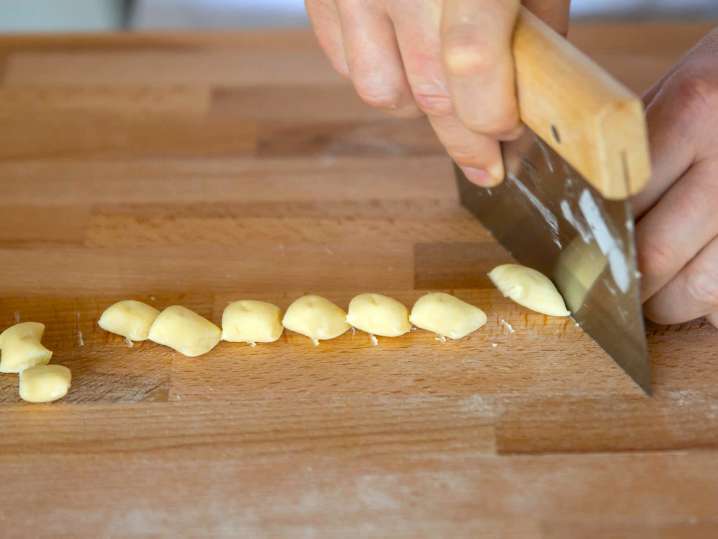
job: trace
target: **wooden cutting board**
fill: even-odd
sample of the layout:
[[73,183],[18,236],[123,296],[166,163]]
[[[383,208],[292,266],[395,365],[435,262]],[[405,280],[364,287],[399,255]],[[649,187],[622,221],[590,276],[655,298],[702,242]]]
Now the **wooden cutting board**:
[[[391,120],[359,103],[348,84],[332,73],[308,32],[281,32],[270,34],[167,34],[1,38],[0,112],[0,327],[25,319],[44,322],[53,360],[73,369],[73,387],[65,400],[51,405],[26,405],[18,400],[15,375],[0,375],[0,536],[124,536],[401,536],[700,537],[718,534],[718,332],[701,321],[680,326],[648,328],[656,396],[648,400],[572,321],[535,315],[505,300],[490,286],[485,273],[508,256],[458,204],[449,163],[425,122]],[[374,345],[360,332],[314,347],[304,338],[286,334],[277,344],[254,347],[222,343],[208,355],[193,360],[151,343],[127,344],[95,326],[100,312],[115,300],[132,297],[161,307],[179,302],[218,322],[225,304],[239,298],[268,299],[284,307],[301,293],[320,293],[344,305],[355,292],[386,292],[410,304],[426,290],[448,290],[488,311],[489,324],[466,340],[442,343],[421,331]],[[695,25],[593,25],[576,27],[574,40],[636,90],[644,89],[708,28]]]

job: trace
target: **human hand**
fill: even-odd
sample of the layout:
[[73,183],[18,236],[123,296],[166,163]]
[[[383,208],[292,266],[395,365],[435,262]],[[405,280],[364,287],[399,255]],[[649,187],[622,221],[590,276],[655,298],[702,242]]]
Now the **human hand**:
[[642,291],[646,316],[659,324],[677,324],[704,316],[718,328],[718,28],[705,38],[646,95],[647,118],[653,165],[653,176],[646,190],[635,198],[634,207],[639,218],[636,230],[639,267],[643,273]]
[[[480,185],[491,186],[500,182],[505,175],[498,141],[515,138],[521,133],[515,89],[511,39],[521,1],[514,0],[306,0],[306,7],[321,46],[338,72],[351,79],[359,96],[368,104],[400,117],[426,115],[441,142],[469,179]],[[567,29],[569,0],[525,0],[523,4],[563,34]]]

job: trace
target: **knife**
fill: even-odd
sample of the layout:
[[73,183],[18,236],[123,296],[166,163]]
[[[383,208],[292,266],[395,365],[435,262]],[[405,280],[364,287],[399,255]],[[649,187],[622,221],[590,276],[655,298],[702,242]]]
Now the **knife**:
[[551,277],[564,297],[574,319],[646,393],[650,394],[650,369],[639,290],[640,275],[637,270],[633,215],[627,199],[646,184],[650,175],[650,162],[644,113],[641,100],[586,56],[523,7],[519,15],[513,38],[517,94],[521,120],[527,128],[519,139],[501,144],[507,179],[497,187],[488,189],[474,185],[455,167],[461,203],[470,210],[518,262],[536,269]]

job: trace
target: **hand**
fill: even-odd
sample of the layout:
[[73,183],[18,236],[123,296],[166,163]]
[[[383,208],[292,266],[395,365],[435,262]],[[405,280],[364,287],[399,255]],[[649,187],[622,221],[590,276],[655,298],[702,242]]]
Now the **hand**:
[[704,316],[718,328],[718,28],[710,34],[680,62],[646,96],[648,126],[653,160],[653,177],[646,190],[634,199],[634,206],[639,219],[636,230],[639,266],[643,274],[642,290],[646,316],[660,324],[676,324]]
[[[514,26],[521,1],[515,0],[306,0],[306,6],[321,46],[338,72],[351,79],[359,96],[367,103],[400,117],[411,117],[426,114],[438,137],[454,160],[460,165],[469,179],[481,185],[492,186],[503,180],[504,172],[498,141],[517,137],[521,133],[515,93],[514,70],[510,46]],[[523,4],[564,34],[567,28],[569,0],[526,0]]]

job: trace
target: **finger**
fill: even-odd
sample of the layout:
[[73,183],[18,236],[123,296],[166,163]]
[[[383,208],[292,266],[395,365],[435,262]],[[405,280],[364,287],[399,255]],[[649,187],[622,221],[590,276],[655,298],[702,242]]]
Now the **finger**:
[[334,0],[306,0],[305,5],[309,17],[320,45],[329,59],[335,70],[345,77],[349,77],[349,70],[344,51],[344,44],[338,12]]
[[643,98],[644,105],[649,105],[655,98],[660,91],[667,80],[688,63],[691,63],[697,59],[699,64],[703,59],[704,54],[708,51],[709,57],[714,57],[718,50],[718,28],[707,34],[707,35],[689,51],[685,55],[682,59],[671,67],[646,93]]
[[442,116],[454,114],[447,81],[443,71],[440,37],[441,9],[439,0],[431,0],[416,4],[400,1],[391,3],[389,11],[395,27],[397,39],[402,61],[415,102],[424,113],[430,116]]
[[676,182],[660,200],[639,222],[636,229],[636,237],[639,265],[643,275],[642,282],[642,296],[644,301],[649,299],[679,273],[714,237],[718,236],[718,220],[715,216],[716,212],[715,202],[718,198],[718,184],[714,181],[718,171],[718,164],[714,161],[705,161],[694,164],[685,175]]
[[456,163],[461,167],[468,179],[480,186],[489,187],[496,185],[498,177],[503,177],[503,165],[499,145],[494,139],[468,130],[458,119],[452,116],[434,116],[429,119],[438,137]]
[[457,115],[469,129],[498,138],[508,138],[514,136],[519,124],[511,43],[515,21],[521,3],[517,0],[446,0],[442,17],[442,55],[455,110]]
[[705,119],[711,117],[701,94],[700,82],[677,71],[673,76],[669,77],[656,95],[646,111],[649,140],[652,156],[652,177],[646,188],[632,200],[635,213],[640,216],[652,207],[676,179],[682,176],[696,159],[697,153],[697,141],[705,138],[709,129],[709,122]]
[[546,0],[524,0],[524,6],[549,25],[556,31],[564,36],[568,33],[569,15],[570,0],[555,0],[547,2]]
[[645,304],[645,313],[648,318],[658,323],[665,324],[674,324],[688,321],[708,315],[714,318],[718,310],[718,238],[714,238],[686,268],[663,289]]
[[369,105],[386,111],[400,117],[414,117],[421,114],[415,104],[405,75],[396,40],[393,26],[388,16],[376,3],[363,0],[340,0],[337,5],[344,39],[345,51],[351,78],[358,95]]
[[[462,166],[467,177],[479,185],[488,186],[495,185],[503,176],[503,166],[497,144],[489,138],[469,131],[454,114],[452,103],[442,63],[440,36],[440,24],[441,18],[440,1],[424,2],[419,9],[404,2],[394,3],[390,13],[394,22],[402,59],[414,98],[418,106],[428,117],[438,137],[458,164]],[[408,7],[412,10],[408,13],[401,12]]]

